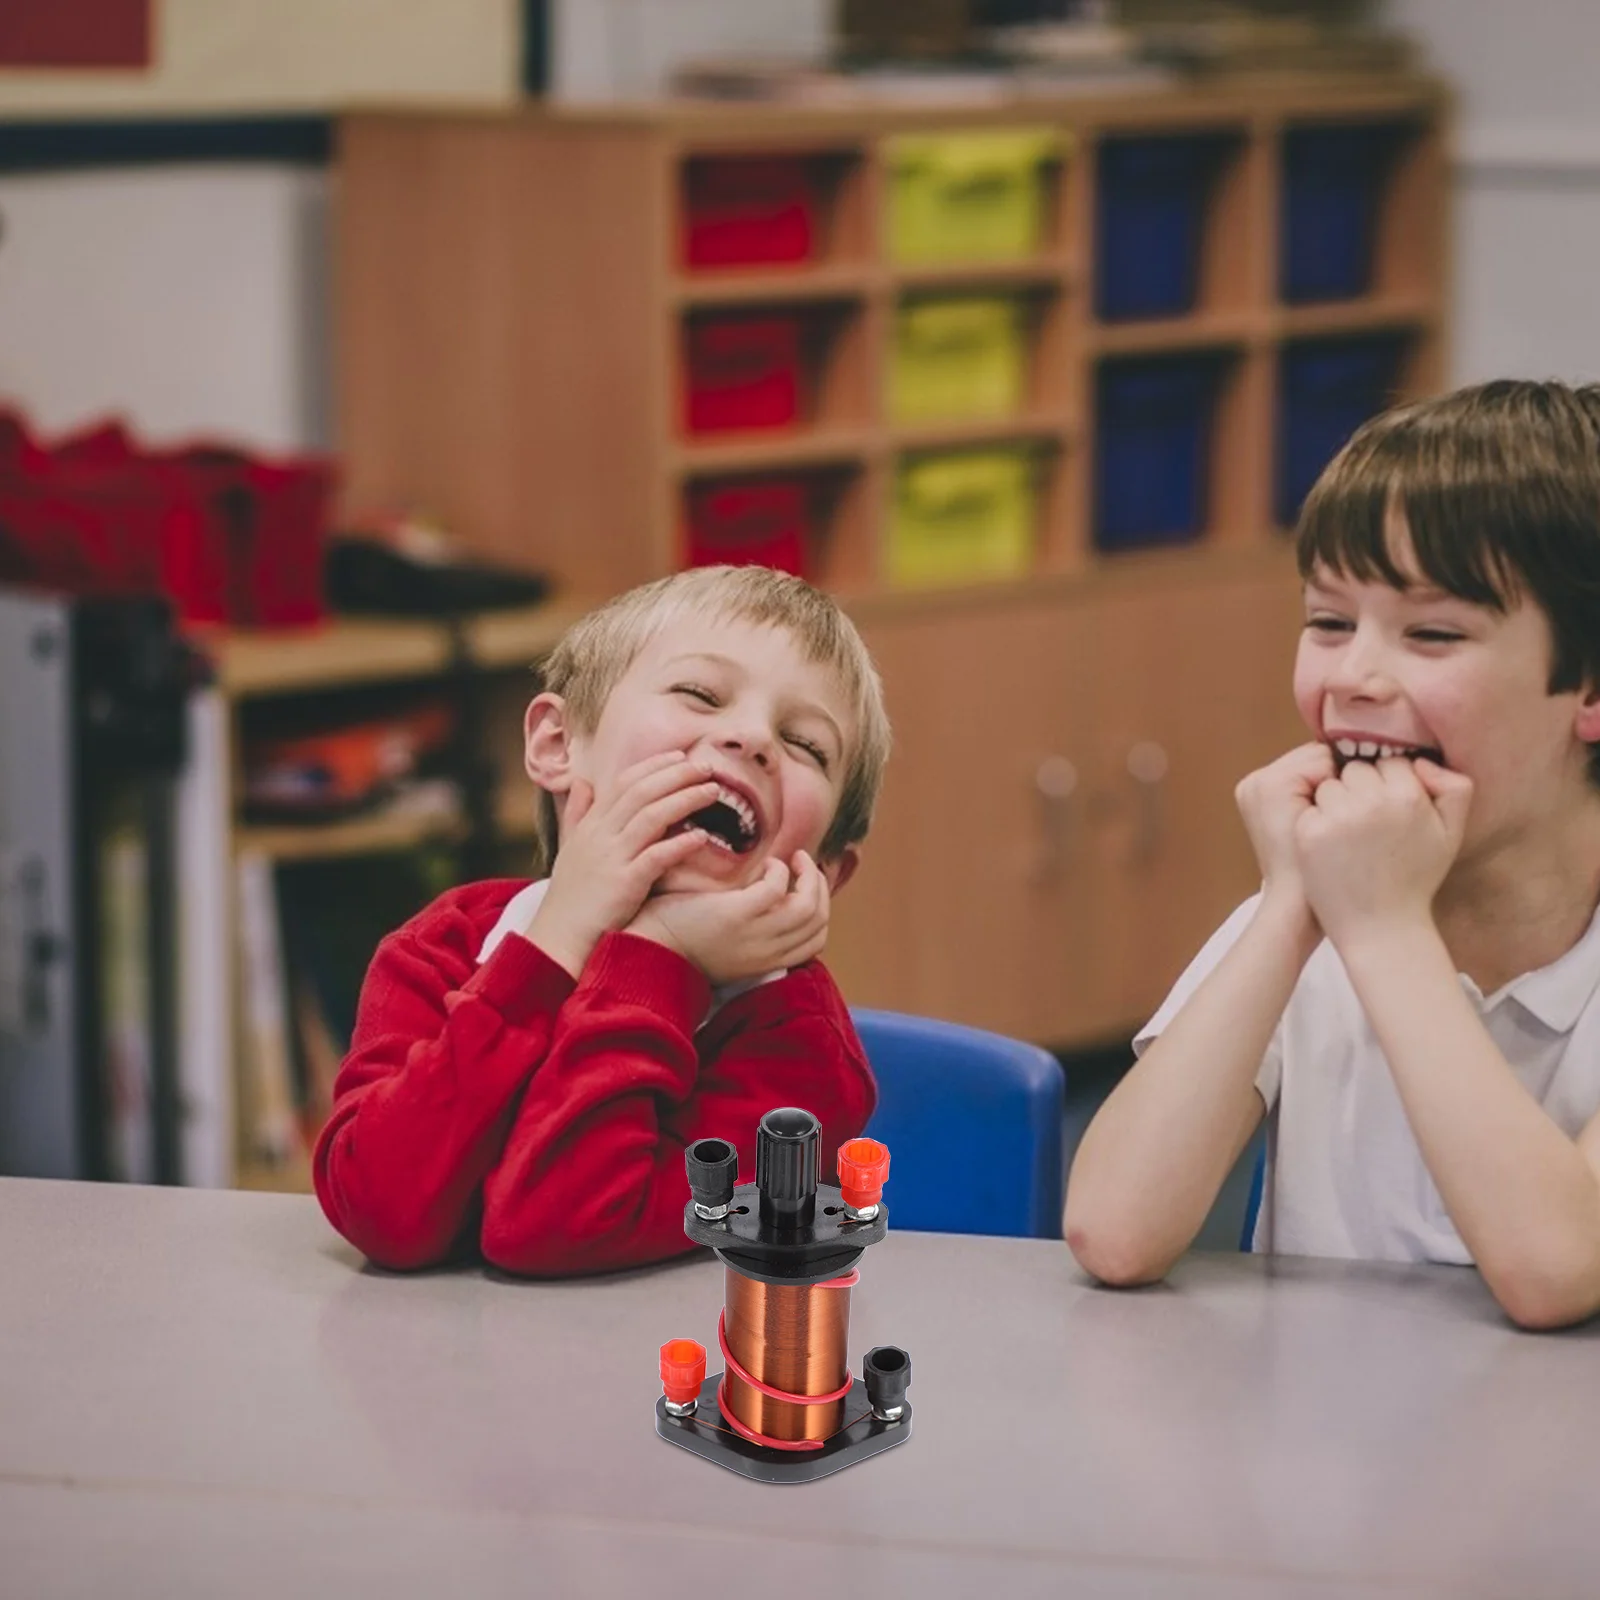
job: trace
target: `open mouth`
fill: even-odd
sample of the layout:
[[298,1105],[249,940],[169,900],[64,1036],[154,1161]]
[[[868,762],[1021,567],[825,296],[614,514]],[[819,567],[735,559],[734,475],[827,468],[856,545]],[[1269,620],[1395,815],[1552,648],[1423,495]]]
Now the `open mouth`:
[[737,855],[747,854],[759,842],[760,828],[754,807],[741,795],[725,786],[720,786],[717,798],[707,806],[695,812],[674,831],[696,828],[704,831],[710,845]]
[[1382,759],[1397,758],[1413,760],[1425,758],[1441,766],[1445,765],[1440,748],[1431,746],[1400,744],[1371,740],[1359,740],[1351,738],[1340,738],[1329,741],[1341,768],[1350,761],[1375,762]]

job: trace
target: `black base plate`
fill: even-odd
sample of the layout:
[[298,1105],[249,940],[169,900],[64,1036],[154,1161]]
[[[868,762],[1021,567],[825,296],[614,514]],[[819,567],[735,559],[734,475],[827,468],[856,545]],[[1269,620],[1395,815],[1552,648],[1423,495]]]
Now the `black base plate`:
[[824,1477],[904,1442],[911,1434],[912,1407],[906,1402],[901,1419],[889,1424],[873,1418],[863,1383],[858,1379],[844,1400],[844,1425],[818,1449],[804,1452],[781,1451],[750,1443],[731,1429],[716,1402],[721,1373],[709,1376],[702,1385],[695,1414],[681,1419],[668,1414],[664,1395],[656,1402],[656,1430],[663,1439],[754,1480],[775,1483],[801,1483]]

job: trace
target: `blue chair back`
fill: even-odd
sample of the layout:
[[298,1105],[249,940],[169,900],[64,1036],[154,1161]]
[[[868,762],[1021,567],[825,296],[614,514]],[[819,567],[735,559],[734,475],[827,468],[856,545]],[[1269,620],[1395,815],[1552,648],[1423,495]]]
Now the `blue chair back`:
[[887,1144],[892,1160],[885,1194],[892,1229],[1060,1238],[1063,1197],[1064,1074],[1056,1058],[1037,1046],[981,1030],[905,1014],[858,1008],[851,1013],[879,1086],[879,1106],[865,1132]]
[[1267,1156],[1265,1142],[1263,1138],[1255,1157],[1240,1239],[1240,1250],[1245,1253],[1252,1253],[1255,1230],[1263,1195]]

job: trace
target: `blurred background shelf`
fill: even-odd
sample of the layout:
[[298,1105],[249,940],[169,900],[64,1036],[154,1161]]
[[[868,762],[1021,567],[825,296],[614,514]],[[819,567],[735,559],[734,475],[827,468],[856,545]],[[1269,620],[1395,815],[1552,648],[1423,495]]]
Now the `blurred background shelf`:
[[[841,596],[858,616],[886,683],[897,746],[862,874],[836,916],[828,956],[850,1000],[981,1024],[1061,1047],[1128,1037],[1219,919],[1255,886],[1227,783],[1299,737],[1288,685],[1300,603],[1286,526],[1313,475],[1364,416],[1440,385],[1446,337],[1447,96],[1428,78],[1304,74],[958,106],[660,105],[483,116],[357,115],[343,122],[336,216],[338,417],[352,504],[426,503],[488,557],[541,569],[580,593],[604,594],[702,560],[760,560],[795,567]],[[532,829],[513,720],[527,681],[503,675],[493,706],[496,826],[511,849]],[[517,193],[525,220],[509,227],[497,195]]]

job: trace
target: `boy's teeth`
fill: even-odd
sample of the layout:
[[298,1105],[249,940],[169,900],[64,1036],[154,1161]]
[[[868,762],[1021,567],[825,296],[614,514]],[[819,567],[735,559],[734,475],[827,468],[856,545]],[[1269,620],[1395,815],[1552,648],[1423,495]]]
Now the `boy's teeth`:
[[1406,745],[1397,745],[1367,740],[1358,741],[1347,737],[1334,741],[1334,747],[1340,755],[1348,759],[1379,759],[1393,757],[1406,757],[1412,755],[1418,747]]
[[719,785],[717,798],[738,816],[743,831],[746,836],[752,836],[756,831],[756,821],[753,809],[743,797],[724,786]]

